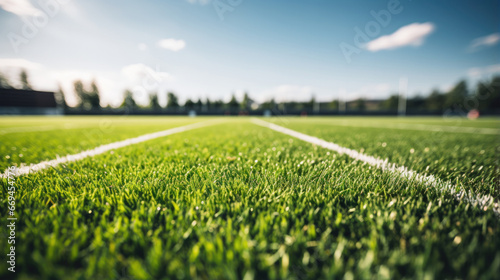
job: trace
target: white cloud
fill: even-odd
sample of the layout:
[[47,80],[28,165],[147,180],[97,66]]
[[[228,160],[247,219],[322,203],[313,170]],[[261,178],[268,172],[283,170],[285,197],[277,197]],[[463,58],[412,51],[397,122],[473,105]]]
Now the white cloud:
[[187,43],[183,40],[179,40],[170,38],[168,39],[163,39],[158,42],[158,46],[165,49],[176,52],[181,50],[185,48],[186,44]]
[[41,11],[33,6],[29,0],[0,0],[0,7],[4,10],[10,12],[19,16],[33,16],[37,14],[42,13]]
[[468,51],[472,52],[488,47],[493,46],[499,43],[500,41],[500,33],[493,33],[493,34],[486,36],[474,39],[469,46]]
[[468,70],[468,75],[471,77],[475,78],[487,75],[493,74],[500,73],[500,64],[494,64],[496,65],[492,65],[484,67],[478,67],[472,68]]
[[418,46],[422,45],[426,37],[430,34],[436,29],[433,23],[428,22],[426,23],[414,23],[404,26],[400,28],[392,34],[380,37],[371,41],[366,44],[365,48],[370,51],[374,52],[382,50],[387,50],[394,49],[406,46]]

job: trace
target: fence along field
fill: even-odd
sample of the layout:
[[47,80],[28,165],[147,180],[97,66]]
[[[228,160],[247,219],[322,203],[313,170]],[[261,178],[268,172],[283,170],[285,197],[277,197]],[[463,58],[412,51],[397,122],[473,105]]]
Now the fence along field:
[[[359,158],[354,161],[344,154],[329,153],[330,145],[314,140],[314,145],[291,138],[268,128],[280,129],[266,123],[262,128],[245,120],[227,119],[222,123],[150,140],[89,158],[18,178],[18,202],[20,223],[24,223],[17,239],[26,241],[18,249],[18,269],[26,275],[41,275],[67,279],[79,276],[86,278],[117,278],[127,274],[137,279],[197,277],[224,278],[291,278],[300,279],[331,276],[362,277],[375,274],[384,279],[406,275],[443,277],[492,277],[500,271],[499,236],[500,228],[494,202],[489,200],[479,204],[465,196],[460,197],[434,188],[429,188],[426,180],[395,180],[394,172],[385,172],[362,163],[373,158],[339,146],[335,149]],[[310,136],[299,133],[300,138],[312,140]]]

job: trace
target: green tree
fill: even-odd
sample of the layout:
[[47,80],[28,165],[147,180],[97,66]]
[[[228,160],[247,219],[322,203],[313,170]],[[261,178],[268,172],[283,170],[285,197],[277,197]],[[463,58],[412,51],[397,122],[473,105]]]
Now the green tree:
[[445,95],[440,92],[436,89],[434,89],[430,95],[426,98],[425,102],[425,106],[426,110],[431,111],[442,111],[444,108],[445,99]]
[[150,93],[149,97],[150,101],[149,105],[151,109],[157,110],[161,108],[161,107],[158,100],[158,94],[154,92],[152,93]]
[[61,86],[62,85],[58,85],[58,89],[55,93],[55,97],[57,104],[63,108],[68,108],[65,98],[65,94]]
[[214,100],[216,101],[212,102],[212,105],[213,109],[219,109],[219,110],[223,108],[224,106],[224,102],[221,100]]
[[313,110],[314,106],[316,102],[315,96],[313,94],[309,102],[306,102],[306,106],[305,107],[310,110]]
[[32,90],[32,87],[28,79],[28,75],[26,71],[23,69],[20,73],[20,75],[21,89],[26,90]]
[[207,96],[205,103],[206,107],[208,110],[212,109],[213,105],[209,98]]
[[184,108],[189,109],[189,110],[194,109],[195,104],[191,99],[187,99],[184,105]]
[[289,108],[293,110],[300,110],[304,109],[304,107],[303,103],[299,102],[291,101],[292,102],[288,102],[286,106],[288,107],[286,108]]
[[7,77],[5,77],[1,72],[0,74],[0,88],[7,89],[12,89],[13,87],[10,83],[10,82]]
[[201,97],[195,104],[196,111],[197,110],[201,110],[203,106],[203,101],[202,103]]
[[388,110],[393,111],[398,109],[399,97],[399,95],[395,94],[393,94],[387,99],[382,102],[381,107],[384,110]]
[[263,103],[262,102],[261,108],[267,110],[271,110],[275,109],[276,105],[276,103],[273,97],[272,99]]
[[168,109],[177,108],[179,107],[178,99],[176,95],[172,92],[168,92],[167,97],[167,104],[166,106]]
[[253,100],[249,97],[248,93],[245,92],[243,98],[242,102],[240,104],[240,108],[243,110],[250,110],[251,106],[251,105],[253,102]]
[[232,94],[232,96],[230,100],[227,104],[228,108],[233,109],[234,109],[238,108],[239,104],[235,96],[235,94]]
[[128,90],[128,89],[124,91],[124,100],[120,107],[124,107],[129,109],[133,109],[138,107],[133,96],[133,95],[132,91]]
[[100,103],[100,92],[96,83],[94,79],[91,84],[91,89],[88,93],[87,91],[86,98],[88,103],[92,109],[99,109],[101,108]]
[[332,101],[328,103],[328,109],[333,110],[338,110],[339,106],[339,101],[335,99],[333,100]]
[[86,98],[86,93],[83,84],[84,83],[80,80],[78,80],[73,83],[75,95],[76,95],[77,103],[76,107],[81,108],[85,106]]
[[444,108],[446,109],[450,109],[456,106],[464,105],[465,99],[468,95],[468,90],[466,81],[462,80],[455,85],[455,87],[446,94],[445,99]]
[[101,108],[100,103],[100,93],[97,85],[95,81],[91,81],[90,90],[86,90],[84,85],[81,80],[74,81],[74,90],[77,97],[77,107],[87,109],[97,109]]
[[352,104],[352,109],[360,111],[365,111],[366,109],[366,100],[363,98],[357,98]]
[[490,109],[493,109],[498,111],[500,108],[500,76],[496,76],[491,80],[490,85],[491,91],[491,95],[489,98],[489,103]]
[[426,101],[424,97],[423,97],[419,94],[418,94],[415,96],[407,100],[407,108],[413,110],[419,110],[417,111],[424,110],[425,108],[425,103]]
[[479,103],[479,110],[487,110],[492,111],[500,109],[500,76],[495,76],[491,81],[479,82],[476,89],[475,98]]

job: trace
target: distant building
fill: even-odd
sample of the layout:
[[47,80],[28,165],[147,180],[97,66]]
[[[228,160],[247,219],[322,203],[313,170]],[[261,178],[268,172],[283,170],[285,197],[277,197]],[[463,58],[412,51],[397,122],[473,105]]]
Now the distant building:
[[5,115],[59,115],[63,114],[63,109],[58,107],[55,97],[54,92],[47,92],[27,90],[9,89],[0,89],[0,114]]

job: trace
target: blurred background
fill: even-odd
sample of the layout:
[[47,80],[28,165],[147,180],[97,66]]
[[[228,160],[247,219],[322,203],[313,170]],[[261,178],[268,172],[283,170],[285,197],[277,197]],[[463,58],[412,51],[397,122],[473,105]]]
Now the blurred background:
[[500,1],[428,1],[392,0],[376,1],[192,0],[148,1],[0,0],[0,114],[51,114],[82,115],[89,114],[250,115],[460,115],[475,118],[479,116],[500,114]]

